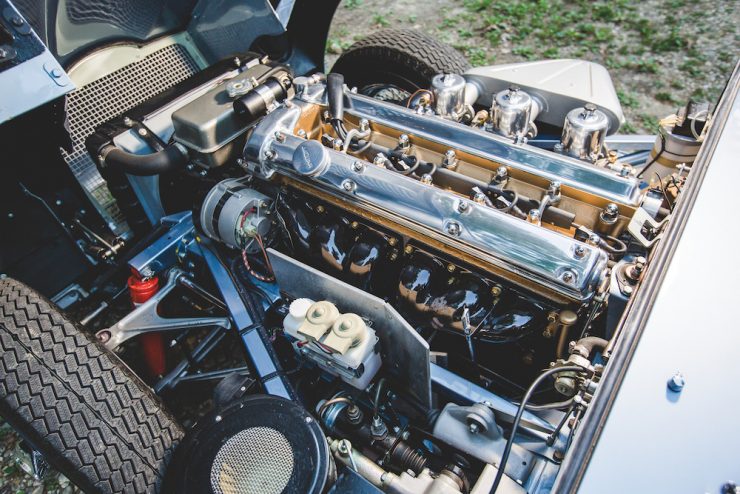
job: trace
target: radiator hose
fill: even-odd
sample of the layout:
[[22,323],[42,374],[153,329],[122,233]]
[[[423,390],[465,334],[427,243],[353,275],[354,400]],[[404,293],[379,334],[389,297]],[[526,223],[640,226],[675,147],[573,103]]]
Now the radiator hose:
[[107,145],[100,152],[102,166],[115,171],[137,176],[152,176],[184,168],[188,162],[188,156],[185,148],[176,143],[172,143],[153,153],[140,155],[125,151],[113,145]]

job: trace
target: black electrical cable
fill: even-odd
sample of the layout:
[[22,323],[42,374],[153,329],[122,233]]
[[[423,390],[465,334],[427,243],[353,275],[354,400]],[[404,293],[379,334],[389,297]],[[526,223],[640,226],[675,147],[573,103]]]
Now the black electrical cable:
[[383,387],[385,383],[385,378],[381,378],[376,385],[375,392],[375,396],[373,401],[374,409],[374,416],[378,417],[379,412],[381,392]]
[[518,408],[512,425],[512,429],[499,464],[497,473],[491,490],[491,494],[495,494],[502,479],[507,461],[512,449],[517,430],[527,403],[531,397],[535,389],[549,376],[562,372],[584,372],[583,368],[576,366],[565,366],[548,369],[538,376],[532,384],[528,388]]
[[661,148],[651,160],[645,165],[641,171],[636,177],[641,178],[644,172],[661,157],[665,150],[665,143],[666,145],[665,137],[662,133],[658,133],[661,139]]

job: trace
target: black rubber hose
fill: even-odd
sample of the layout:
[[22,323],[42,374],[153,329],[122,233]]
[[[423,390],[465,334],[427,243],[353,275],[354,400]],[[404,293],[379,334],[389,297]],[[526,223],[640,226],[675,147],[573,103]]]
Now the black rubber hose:
[[172,171],[183,168],[188,164],[188,156],[176,144],[169,144],[161,150],[153,153],[143,155],[133,154],[111,145],[104,147],[100,154],[103,158],[103,166],[107,167],[113,170],[137,176],[151,176]]
[[490,494],[495,494],[502,479],[507,461],[514,443],[514,439],[527,403],[535,390],[545,379],[551,375],[562,372],[583,372],[583,368],[576,366],[565,366],[557,368],[552,368],[545,371],[537,377],[527,390],[519,406],[513,423],[511,432],[506,444]]
[[336,121],[343,122],[344,106],[344,76],[334,72],[327,75],[327,93],[330,116],[332,122]]

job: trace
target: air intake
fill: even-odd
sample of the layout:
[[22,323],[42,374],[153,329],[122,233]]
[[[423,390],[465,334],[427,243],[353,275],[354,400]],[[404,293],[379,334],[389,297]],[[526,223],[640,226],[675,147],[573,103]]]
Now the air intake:
[[333,464],[330,458],[326,439],[320,427],[306,410],[293,402],[278,397],[258,395],[234,403],[201,419],[181,444],[169,469],[165,490],[172,493],[252,494],[313,493],[322,492],[333,472]]

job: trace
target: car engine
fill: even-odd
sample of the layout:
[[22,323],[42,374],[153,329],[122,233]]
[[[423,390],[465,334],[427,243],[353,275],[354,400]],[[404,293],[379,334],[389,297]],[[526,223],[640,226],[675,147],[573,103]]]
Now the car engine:
[[[327,444],[313,452],[322,466],[333,462],[385,492],[502,492],[547,491],[613,350],[619,320],[640,279],[686,175],[670,170],[646,180],[642,163],[608,142],[623,118],[607,72],[594,64],[589,98],[535,81],[522,83],[483,69],[435,76],[431,85],[399,100],[384,100],[347,87],[341,74],[294,76],[290,67],[247,55],[213,69],[173,99],[149,102],[146,108],[107,123],[87,140],[87,147],[109,184],[121,184],[122,171],[133,178],[184,169],[187,179],[175,182],[171,194],[193,200],[192,216],[169,217],[170,235],[128,262],[138,280],[162,277],[163,253],[173,248],[182,271],[170,270],[166,288],[183,284],[213,300],[191,277],[201,264],[211,270],[233,320],[220,325],[236,325],[257,378],[267,393],[300,402],[318,419]],[[130,316],[97,334],[111,350],[142,331]],[[258,295],[252,302],[265,317],[262,325],[240,315],[228,299],[235,288]],[[334,482],[337,472],[328,466],[317,473],[319,491]],[[131,203],[129,186],[110,188],[121,204]],[[539,384],[553,375],[552,385]]]

